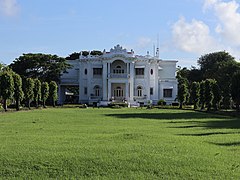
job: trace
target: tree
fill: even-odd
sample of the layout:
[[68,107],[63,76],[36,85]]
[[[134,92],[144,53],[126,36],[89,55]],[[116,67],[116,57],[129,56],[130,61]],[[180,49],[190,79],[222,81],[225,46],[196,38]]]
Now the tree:
[[49,95],[49,86],[47,82],[43,82],[42,85],[41,89],[42,93],[41,95],[43,104],[43,107],[46,108],[46,101]]
[[224,108],[230,108],[231,96],[231,88],[230,90],[231,80],[234,72],[240,70],[240,66],[238,62],[235,61],[234,57],[233,57],[228,53],[224,51],[219,51],[221,52],[216,52],[207,54],[199,58],[198,63],[200,67],[200,71],[202,72],[204,80],[205,79],[215,79],[218,83],[218,85],[222,93],[223,99],[222,103]]
[[222,98],[221,93],[221,91],[219,87],[217,82],[216,81],[215,79],[212,83],[213,100],[212,102],[214,110],[217,111],[219,109]]
[[236,110],[239,111],[240,111],[240,107],[239,109],[240,103],[240,71],[239,71],[235,73],[234,74],[232,79],[231,92],[232,98],[236,105]]
[[212,79],[208,79],[206,80],[205,81],[205,102],[207,109],[207,111],[210,111],[212,106],[213,96],[212,85],[213,81]]
[[12,76],[12,72],[7,70],[3,71],[0,75],[0,93],[3,99],[3,107],[6,112],[7,110],[7,100],[12,98],[14,93],[14,81]]
[[55,107],[55,103],[58,97],[57,90],[58,92],[58,87],[55,81],[51,81],[49,84],[49,96],[52,102],[53,107]]
[[24,91],[26,103],[26,105],[30,110],[31,108],[31,102],[34,98],[34,90],[33,92],[34,88],[34,80],[32,78],[28,78],[25,80],[24,87]]
[[182,109],[183,104],[187,101],[186,100],[188,92],[187,85],[187,81],[186,79],[181,77],[182,76],[178,76],[178,93],[177,97],[180,104],[180,107],[178,108]]
[[15,73],[13,73],[14,87],[14,96],[16,103],[16,110],[19,111],[20,109],[20,103],[23,99],[24,94],[22,88],[22,78],[20,77],[21,76]]
[[201,108],[202,111],[205,107],[205,81],[201,81],[200,84],[200,89],[199,93],[200,93],[199,97],[199,101]]
[[66,57],[66,60],[74,60],[79,59],[80,53],[81,52],[75,52]]
[[39,101],[41,100],[41,84],[40,80],[36,79],[34,81],[34,90],[33,88],[34,94],[34,99],[36,107],[37,109],[39,105]]
[[41,82],[45,81],[47,82],[53,80],[57,82],[59,82],[61,73],[66,72],[67,69],[71,67],[67,62],[65,58],[59,57],[57,55],[45,54],[37,53],[39,54],[27,53],[29,54],[24,54],[18,58],[15,59],[11,65],[10,63],[10,68],[15,72],[19,74],[22,78],[32,78],[36,79],[37,77]]
[[193,102],[194,106],[194,109],[197,109],[199,101],[200,91],[200,86],[198,82],[193,82],[191,88],[192,86],[191,91],[191,98]]

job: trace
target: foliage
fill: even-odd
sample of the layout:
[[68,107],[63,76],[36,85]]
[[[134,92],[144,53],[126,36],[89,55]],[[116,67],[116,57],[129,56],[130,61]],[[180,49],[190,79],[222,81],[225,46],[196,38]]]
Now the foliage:
[[47,82],[43,82],[41,88],[41,92],[42,90],[41,95],[44,109],[45,107],[46,109],[46,101],[49,95],[49,84]]
[[27,102],[27,106],[30,110],[31,106],[31,101],[34,100],[34,80],[31,78],[27,78],[24,83],[24,89],[23,87],[24,91],[25,99]]
[[203,74],[203,78],[207,79],[215,79],[218,83],[218,85],[222,93],[223,99],[222,103],[224,108],[228,109],[229,107],[230,109],[231,93],[231,88],[230,90],[232,76],[234,72],[240,70],[240,66],[230,54],[224,51],[219,51],[221,52],[216,52],[207,54],[203,56],[198,60],[198,64],[200,65],[200,70]]
[[74,60],[79,59],[80,53],[79,52],[75,52],[71,54],[67,57],[66,56],[66,60]]
[[219,87],[217,82],[216,81],[215,79],[212,83],[213,100],[212,102],[214,110],[217,111],[220,107],[221,99],[222,101],[221,91]]
[[235,73],[234,74],[232,78],[231,94],[234,102],[235,102],[236,106],[236,108],[239,112],[240,108],[239,110],[240,100],[240,71],[239,71]]
[[178,93],[177,97],[180,104],[180,107],[178,108],[182,109],[183,103],[185,103],[187,99],[188,92],[187,79],[183,78],[180,76],[178,76]]
[[197,109],[199,103],[200,89],[200,84],[197,82],[193,82],[191,88],[191,98],[193,102],[194,106],[194,109]]
[[14,81],[12,76],[12,72],[10,71],[4,70],[6,71],[3,71],[0,75],[0,94],[3,99],[3,107],[6,112],[7,110],[7,100],[12,98],[14,93]]
[[41,84],[40,80],[36,79],[34,81],[34,90],[33,88],[34,95],[34,99],[36,107],[37,108],[38,108],[39,102],[41,99]]
[[14,84],[14,96],[16,103],[16,109],[17,111],[20,110],[20,103],[23,99],[24,95],[22,88],[22,80],[21,76],[15,73],[13,73],[12,76],[13,76]]
[[166,103],[164,99],[159,99],[161,100],[158,100],[157,104],[160,105],[166,105]]
[[200,87],[199,94],[200,92],[199,97],[199,102],[202,110],[203,108],[204,110],[205,104],[205,81],[201,81],[200,83]]
[[103,55],[102,51],[96,50],[94,50],[90,52],[90,55],[97,56],[95,55],[101,56],[99,55]]
[[52,102],[53,107],[55,107],[55,103],[58,97],[58,87],[55,81],[51,81],[49,84],[49,96]]
[[236,153],[240,151],[239,141],[240,125],[240,121],[236,118],[191,111],[160,109],[152,109],[152,110],[129,108],[116,109],[102,108],[98,109],[60,108],[48,108],[50,109],[39,110],[17,113],[9,113],[0,118],[0,130],[1,134],[0,139],[1,144],[0,153],[0,179],[239,179],[239,168],[240,156]]
[[47,82],[52,80],[58,82],[59,82],[61,73],[65,72],[67,68],[68,68],[72,67],[67,63],[65,58],[58,57],[57,55],[43,54],[40,53],[36,54],[31,53],[27,54],[24,54],[18,58],[17,57],[9,67],[15,72],[19,74],[22,78],[37,78],[41,81],[45,81]]
[[212,79],[209,79],[205,80],[205,102],[207,110],[207,111],[211,111],[210,110],[212,106],[212,102],[214,97],[213,94],[212,87],[213,81]]

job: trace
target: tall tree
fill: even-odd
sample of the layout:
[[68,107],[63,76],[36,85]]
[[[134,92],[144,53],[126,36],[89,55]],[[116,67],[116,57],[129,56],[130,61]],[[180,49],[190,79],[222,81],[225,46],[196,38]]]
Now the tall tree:
[[12,76],[12,72],[6,70],[4,71],[0,74],[0,93],[3,99],[3,107],[6,112],[7,110],[7,100],[12,98],[14,93],[14,81]]
[[39,101],[41,100],[41,84],[40,80],[36,79],[34,81],[34,90],[33,88],[34,94],[34,99],[36,107],[37,109],[39,105]]
[[14,96],[16,103],[16,110],[19,111],[20,109],[20,103],[23,99],[24,94],[22,88],[22,78],[20,77],[21,76],[15,73],[13,73],[14,87]]
[[239,70],[240,70],[240,66],[238,62],[235,61],[234,57],[233,57],[228,53],[224,51],[219,51],[221,52],[216,52],[207,54],[201,57],[198,61],[198,63],[200,67],[200,71],[202,72],[204,80],[205,79],[215,79],[218,83],[220,89],[222,93],[223,99],[222,103],[224,108],[230,108],[231,92],[230,86],[233,73]]
[[40,54],[27,53],[29,54],[24,54],[18,58],[15,59],[11,65],[10,63],[10,68],[21,76],[27,78],[37,78],[42,81],[46,81],[47,82],[53,80],[57,82],[59,82],[61,73],[65,72],[67,68],[68,68],[72,67],[67,63],[65,58],[58,57],[57,55],[45,54],[38,53]]
[[180,107],[178,108],[182,109],[183,105],[186,101],[186,99],[188,94],[187,81],[186,79],[181,77],[182,76],[178,76],[178,93],[177,97],[180,104]]
[[43,82],[42,85],[41,89],[42,93],[41,98],[42,96],[43,107],[46,108],[46,101],[49,95],[49,84],[47,82]]
[[214,110],[217,111],[220,107],[221,99],[222,101],[221,91],[219,87],[217,82],[216,81],[215,79],[212,83],[213,100],[212,102]]
[[200,91],[200,86],[198,82],[193,82],[191,88],[192,86],[191,91],[191,98],[193,102],[194,106],[194,109],[197,109],[199,101]]
[[55,103],[58,97],[58,92],[57,94],[58,90],[58,87],[55,81],[51,81],[49,84],[49,96],[52,102],[53,107],[55,107]]
[[235,73],[234,74],[232,79],[231,92],[232,98],[236,105],[237,112],[238,111],[240,111],[240,107],[239,109],[240,103],[240,71],[239,71]]
[[31,109],[31,103],[34,98],[34,90],[33,92],[34,86],[34,80],[31,78],[27,78],[25,81],[24,86],[23,90],[24,89],[25,98],[27,107],[30,109]]
[[207,109],[207,111],[210,111],[212,106],[213,96],[212,85],[213,81],[212,79],[208,79],[206,80],[205,81],[205,101]]
[[205,107],[205,81],[201,81],[200,84],[200,88],[199,93],[200,93],[199,97],[199,101],[201,108],[202,111]]

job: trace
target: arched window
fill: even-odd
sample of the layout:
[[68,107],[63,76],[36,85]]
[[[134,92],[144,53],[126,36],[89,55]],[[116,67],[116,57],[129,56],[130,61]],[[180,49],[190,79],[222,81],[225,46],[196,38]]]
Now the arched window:
[[84,73],[85,71],[85,75],[87,75],[87,69],[85,69]]
[[116,74],[124,74],[124,69],[119,65],[118,65],[113,69],[113,73]]
[[100,95],[100,88],[97,84],[94,88],[95,96],[99,97]]
[[137,89],[137,95],[138,97],[142,97],[142,93],[143,95],[142,91],[143,91],[141,86],[138,86]]

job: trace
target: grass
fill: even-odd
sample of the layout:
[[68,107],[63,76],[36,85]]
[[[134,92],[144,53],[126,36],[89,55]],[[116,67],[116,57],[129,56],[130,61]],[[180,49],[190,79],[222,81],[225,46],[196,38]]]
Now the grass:
[[240,119],[237,118],[191,111],[160,109],[154,109],[150,110],[142,109],[114,109],[102,108],[100,109],[59,108],[55,109],[49,109],[17,112],[13,113],[4,113],[0,114],[0,179],[47,179],[51,178],[64,179],[68,178],[75,179],[197,179],[239,179],[240,175]]

